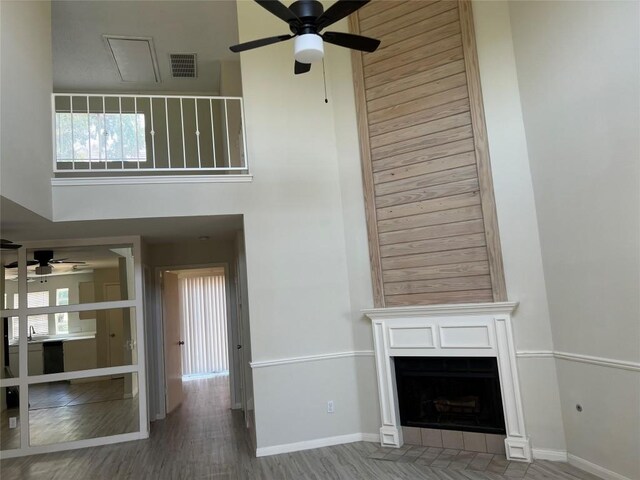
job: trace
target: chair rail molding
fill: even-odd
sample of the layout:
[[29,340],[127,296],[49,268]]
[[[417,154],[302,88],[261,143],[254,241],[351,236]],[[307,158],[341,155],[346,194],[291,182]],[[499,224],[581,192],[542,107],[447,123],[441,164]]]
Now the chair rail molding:
[[513,301],[492,303],[418,306],[364,310],[364,314],[371,319],[372,323],[381,417],[380,442],[382,446],[401,447],[403,443],[393,359],[398,356],[471,357],[493,357],[497,359],[504,413],[506,434],[505,445],[507,458],[515,461],[532,462],[532,452],[529,439],[525,430],[524,416],[517,369],[516,356],[510,317],[519,304]]
[[301,363],[345,358],[356,357],[374,357],[374,352],[370,350],[363,350],[361,351],[349,351],[328,353],[304,356],[290,357],[286,357],[278,359],[254,361],[250,363],[251,368],[254,369]]
[[527,351],[523,350],[516,353],[516,358],[552,358],[558,360],[563,360],[573,362],[589,364],[610,368],[640,372],[640,362],[637,362],[608,358],[581,354],[561,351],[542,350],[540,351]]

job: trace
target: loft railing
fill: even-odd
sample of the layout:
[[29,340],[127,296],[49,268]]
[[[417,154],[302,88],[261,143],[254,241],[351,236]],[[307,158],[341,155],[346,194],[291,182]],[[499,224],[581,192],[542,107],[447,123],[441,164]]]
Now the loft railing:
[[54,156],[53,165],[55,176],[77,173],[99,176],[127,173],[132,175],[145,174],[248,174],[242,97],[128,95],[52,94]]

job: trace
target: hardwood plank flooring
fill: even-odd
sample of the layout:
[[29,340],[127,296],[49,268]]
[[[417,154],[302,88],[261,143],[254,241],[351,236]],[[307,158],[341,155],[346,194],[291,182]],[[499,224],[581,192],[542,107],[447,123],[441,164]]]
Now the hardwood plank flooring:
[[[105,380],[72,384],[65,381],[32,385],[29,389],[29,428],[31,445],[44,445],[139,431],[138,410],[138,399],[125,396],[123,377]],[[19,417],[18,409],[2,411],[0,426],[0,446],[4,449],[20,448],[20,428],[9,429],[9,416]]]
[[162,480],[166,479],[301,480],[446,480],[505,480],[517,478],[528,480],[593,480],[597,478],[568,465],[541,461],[529,465],[509,464],[499,458],[486,464],[481,472],[470,467],[475,464],[467,456],[443,451],[433,458],[428,455],[414,456],[409,445],[399,450],[382,449],[375,443],[362,442],[260,458],[253,457],[248,434],[243,427],[242,412],[229,410],[228,377],[215,377],[185,382],[185,403],[163,421],[154,422],[149,440],[5,460],[0,463],[0,477],[10,479],[54,479],[77,480],[147,479]]

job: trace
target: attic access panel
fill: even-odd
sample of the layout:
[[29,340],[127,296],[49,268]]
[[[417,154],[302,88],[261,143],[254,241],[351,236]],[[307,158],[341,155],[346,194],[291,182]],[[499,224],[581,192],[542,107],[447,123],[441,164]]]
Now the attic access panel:
[[111,35],[103,35],[106,46],[111,55],[112,59],[120,77],[123,82],[150,83],[160,83],[160,76],[153,39],[150,37],[131,37]]

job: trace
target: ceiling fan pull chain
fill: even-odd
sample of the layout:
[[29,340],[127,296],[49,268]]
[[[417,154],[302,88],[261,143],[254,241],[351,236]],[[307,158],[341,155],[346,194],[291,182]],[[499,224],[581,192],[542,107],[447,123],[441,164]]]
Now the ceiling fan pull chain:
[[322,59],[323,69],[323,74],[324,92],[325,97],[324,100],[325,104],[328,104],[327,93],[326,81],[325,64],[324,58]]

